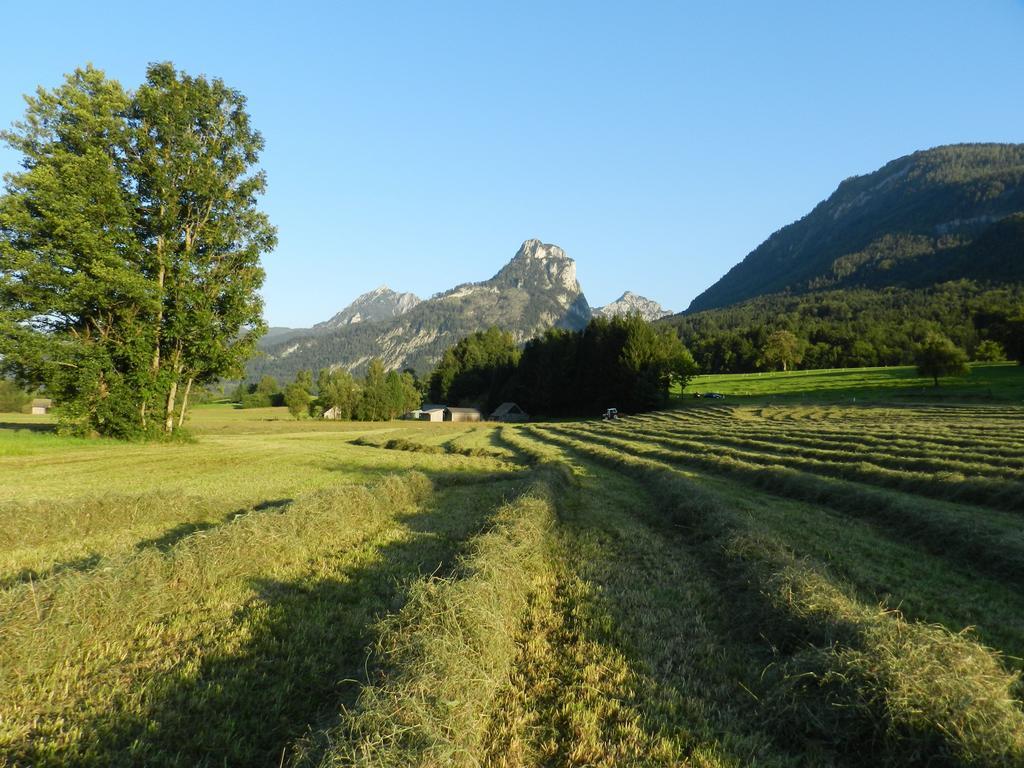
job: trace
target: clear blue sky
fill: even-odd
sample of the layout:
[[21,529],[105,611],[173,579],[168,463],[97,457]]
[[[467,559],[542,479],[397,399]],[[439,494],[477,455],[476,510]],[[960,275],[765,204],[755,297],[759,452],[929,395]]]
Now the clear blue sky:
[[[629,288],[678,311],[773,231],[803,215],[841,181],[917,149],[963,141],[1024,141],[1024,3],[1018,0],[719,3],[480,2],[303,3],[135,2],[6,2],[0,14],[0,125],[7,126],[23,113],[22,93],[59,84],[63,74],[89,61],[132,88],[142,80],[147,61],[169,60],[191,73],[218,76],[247,95],[255,124],[265,135],[269,190],[263,204],[279,230],[280,246],[266,258],[266,317],[272,325],[308,325],[328,317],[360,293],[382,283],[423,296],[495,273],[528,237],[559,244],[577,261],[579,278],[592,305],[607,303]],[[0,171],[14,170],[18,157],[0,149]]]

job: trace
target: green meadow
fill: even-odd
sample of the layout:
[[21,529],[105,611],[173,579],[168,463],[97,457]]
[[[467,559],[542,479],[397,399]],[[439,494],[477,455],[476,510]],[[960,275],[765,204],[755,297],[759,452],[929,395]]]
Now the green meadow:
[[223,405],[199,406],[188,426],[194,439],[170,445],[59,438],[45,418],[0,413],[0,765],[731,766],[1024,765],[1024,408],[1020,367],[990,364],[935,389],[902,368],[700,378],[687,390],[725,393],[723,401],[681,397],[670,410],[619,419],[505,425],[294,421],[283,409],[236,410]]
[[800,371],[698,376],[688,385],[687,392],[716,392],[727,396],[753,399],[762,398],[785,402],[975,402],[1001,402],[1024,403],[1024,368],[1014,363],[973,363],[967,376],[942,378],[937,388],[930,378],[920,377],[914,366]]

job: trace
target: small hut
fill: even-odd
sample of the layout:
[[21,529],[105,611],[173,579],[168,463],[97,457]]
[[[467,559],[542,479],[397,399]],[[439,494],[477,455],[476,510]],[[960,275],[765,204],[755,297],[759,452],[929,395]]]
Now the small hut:
[[421,409],[420,420],[435,422],[439,422],[447,420],[446,413],[446,408],[442,406]]
[[45,398],[37,398],[32,401],[31,406],[31,415],[47,415],[52,407],[52,400]]
[[482,420],[482,413],[476,408],[448,407],[443,410],[443,420],[454,422],[474,422]]
[[332,407],[324,411],[321,417],[326,420],[335,420],[339,419],[340,415],[340,409],[336,406],[332,406]]
[[528,414],[524,411],[515,402],[504,402],[496,408],[490,416],[490,420],[502,422],[524,422],[529,420]]

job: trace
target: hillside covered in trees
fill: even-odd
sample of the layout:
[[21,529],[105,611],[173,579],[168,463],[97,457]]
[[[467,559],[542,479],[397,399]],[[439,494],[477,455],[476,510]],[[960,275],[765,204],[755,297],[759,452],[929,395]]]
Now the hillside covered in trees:
[[798,221],[777,231],[692,302],[687,312],[724,307],[769,294],[864,288],[922,288],[948,281],[965,279],[983,283],[1024,282],[1024,144],[966,144],[940,147],[897,158],[875,172],[843,181],[831,196]]
[[966,279],[919,289],[900,288],[831,290],[799,295],[774,295],[756,298],[730,307],[676,316],[662,322],[674,327],[704,373],[738,373],[768,370],[782,366],[765,354],[770,335],[780,330],[793,334],[797,346],[792,367],[811,369],[913,364],[919,345],[932,333],[947,336],[973,359],[1020,359],[1024,353],[1024,286],[1017,284],[988,288]]
[[[1024,145],[974,144],[939,147],[893,160],[877,172],[844,180],[835,192],[802,219],[777,231],[692,303],[686,312],[661,321],[674,327],[702,370],[713,373],[751,372],[790,365],[801,368],[826,368],[910,364],[921,345],[930,335],[942,334],[974,359],[1020,359],[1024,318]],[[778,333],[786,333],[789,348],[781,360],[778,355]]]

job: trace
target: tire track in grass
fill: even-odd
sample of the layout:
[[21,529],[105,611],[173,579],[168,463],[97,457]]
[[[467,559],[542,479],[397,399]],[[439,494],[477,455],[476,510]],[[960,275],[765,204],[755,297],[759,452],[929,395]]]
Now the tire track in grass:
[[[757,709],[742,681],[754,685],[767,659],[760,650],[733,642],[720,626],[719,608],[725,599],[687,548],[667,539],[639,519],[634,509],[655,504],[644,488],[631,478],[611,472],[591,461],[515,434],[514,441],[524,449],[551,459],[559,455],[574,468],[579,483],[563,496],[554,546],[557,566],[549,603],[536,608],[523,632],[523,651],[505,707],[519,711],[535,733],[536,752],[509,760],[495,760],[494,765],[618,765],[771,766],[815,764],[813,756],[780,752],[769,734],[758,728],[752,715]],[[497,754],[514,753],[515,739],[507,734]]]

